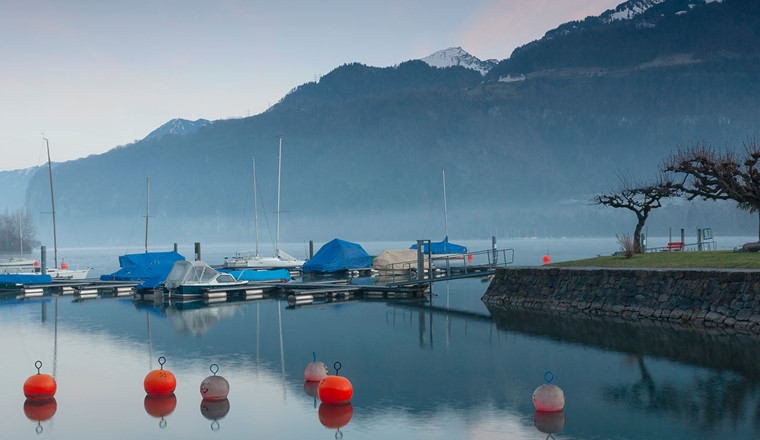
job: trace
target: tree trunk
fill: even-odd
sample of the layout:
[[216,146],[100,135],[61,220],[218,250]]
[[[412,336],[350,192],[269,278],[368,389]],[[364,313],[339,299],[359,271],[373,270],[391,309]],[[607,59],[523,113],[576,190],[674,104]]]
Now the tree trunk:
[[634,234],[633,240],[634,246],[634,254],[638,254],[642,252],[641,247],[641,243],[640,239],[641,235],[641,231],[642,231],[647,217],[637,217],[638,219],[635,229]]

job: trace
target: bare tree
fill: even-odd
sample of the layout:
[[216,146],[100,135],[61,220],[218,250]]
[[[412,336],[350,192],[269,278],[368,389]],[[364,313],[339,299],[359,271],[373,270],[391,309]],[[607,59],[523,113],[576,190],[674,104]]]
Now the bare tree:
[[743,143],[744,151],[740,154],[730,151],[719,153],[713,148],[705,144],[700,144],[684,149],[680,149],[665,161],[663,170],[683,175],[683,181],[676,185],[687,195],[689,200],[699,197],[705,200],[734,200],[740,209],[759,214],[758,237],[760,241],[760,170],[758,166],[760,162],[760,147],[755,139]]
[[24,209],[21,209],[11,212],[6,211],[4,214],[0,214],[0,252],[18,252],[25,253],[30,251],[35,246],[39,243],[36,239],[36,230],[31,216]]
[[651,211],[662,206],[661,201],[666,198],[679,196],[681,192],[679,186],[662,174],[655,182],[648,184],[634,184],[622,178],[622,189],[616,192],[598,195],[593,198],[593,203],[616,208],[625,208],[635,213],[637,220],[633,236],[633,251],[641,254],[641,233]]

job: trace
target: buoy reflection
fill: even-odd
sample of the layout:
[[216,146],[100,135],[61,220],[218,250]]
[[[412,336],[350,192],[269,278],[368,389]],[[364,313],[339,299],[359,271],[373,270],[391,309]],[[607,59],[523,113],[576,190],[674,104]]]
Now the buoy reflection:
[[177,404],[177,400],[175,394],[168,395],[146,395],[144,402],[144,406],[146,413],[153,417],[161,419],[159,425],[162,429],[166,427],[167,423],[164,418],[172,414]]
[[204,418],[212,421],[211,428],[213,431],[217,431],[220,427],[218,421],[224,418],[228,413],[230,409],[230,402],[227,398],[220,400],[213,400],[203,399],[200,404],[200,411]]
[[23,405],[23,410],[25,415],[29,420],[37,422],[36,432],[39,434],[43,432],[43,428],[41,423],[50,420],[55,414],[57,410],[57,400],[53,397],[49,397],[47,398],[27,398]]

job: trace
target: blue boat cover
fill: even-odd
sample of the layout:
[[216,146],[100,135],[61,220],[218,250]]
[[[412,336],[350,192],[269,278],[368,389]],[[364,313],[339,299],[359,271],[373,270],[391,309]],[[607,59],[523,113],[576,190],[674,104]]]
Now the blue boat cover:
[[172,268],[175,261],[182,260],[186,260],[183,256],[174,251],[168,252],[151,252],[136,254],[127,254],[119,257],[120,269],[112,274],[101,275],[100,279],[104,281],[141,281],[144,282],[136,287],[140,288],[153,288],[157,287],[165,280]]
[[219,272],[223,272],[228,273],[233,276],[236,280],[245,281],[261,281],[284,280],[288,281],[291,280],[290,272],[286,269],[282,268],[283,269],[263,270],[253,270],[249,269],[239,270],[219,269]]
[[32,274],[0,274],[0,285],[7,286],[18,285],[16,284],[24,285],[47,284],[52,284],[52,278],[50,275]]
[[372,266],[372,257],[358,244],[341,240],[336,238],[322,246],[314,256],[303,265],[303,273],[330,273],[337,272],[349,269],[355,269],[368,268]]
[[[430,246],[432,254],[463,254],[467,253],[467,248],[463,246],[452,243],[450,243],[447,236],[440,242],[432,242]],[[423,251],[424,253],[428,253],[428,246],[426,242]],[[409,249],[417,249],[417,245],[413,244]]]

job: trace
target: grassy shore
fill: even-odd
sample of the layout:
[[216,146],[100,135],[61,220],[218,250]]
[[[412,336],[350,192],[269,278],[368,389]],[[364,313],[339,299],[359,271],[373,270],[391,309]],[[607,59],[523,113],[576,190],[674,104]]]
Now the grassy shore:
[[760,253],[725,251],[680,251],[678,252],[657,252],[635,255],[629,259],[622,255],[602,256],[594,258],[557,263],[551,266],[566,267],[599,267],[664,268],[723,268],[746,269],[760,269]]

